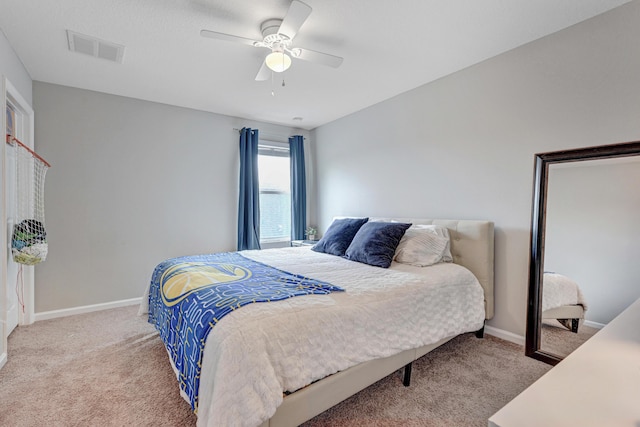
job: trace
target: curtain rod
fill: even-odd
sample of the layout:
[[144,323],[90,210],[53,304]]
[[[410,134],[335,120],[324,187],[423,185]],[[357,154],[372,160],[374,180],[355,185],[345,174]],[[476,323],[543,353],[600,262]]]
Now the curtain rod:
[[[271,136],[271,137],[286,138],[288,139],[290,137],[294,135],[292,135],[288,136],[279,134],[277,134],[266,132],[259,131],[260,135],[264,135],[268,137]],[[234,131],[240,132],[242,129],[237,128],[233,128]],[[308,138],[304,137],[302,138],[305,140]]]

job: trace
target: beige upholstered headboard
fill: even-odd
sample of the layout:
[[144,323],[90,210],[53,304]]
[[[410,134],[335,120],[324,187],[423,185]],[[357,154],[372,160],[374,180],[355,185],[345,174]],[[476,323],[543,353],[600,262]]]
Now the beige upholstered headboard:
[[477,278],[484,290],[485,301],[486,319],[491,319],[494,314],[494,223],[489,221],[429,219],[415,218],[382,218],[370,217],[371,221],[396,221],[417,224],[432,224],[446,226],[450,233],[451,243],[451,252],[455,263],[463,266],[470,270]]

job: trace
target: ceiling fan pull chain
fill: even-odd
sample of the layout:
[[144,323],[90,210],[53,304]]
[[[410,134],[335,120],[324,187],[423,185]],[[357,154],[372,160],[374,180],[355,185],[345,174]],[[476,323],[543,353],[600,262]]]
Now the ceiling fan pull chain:
[[[282,87],[285,87],[285,82],[284,77],[285,73],[283,70],[282,75]],[[284,64],[284,56],[283,58],[283,66]]]
[[275,96],[274,77],[274,73],[272,70],[271,75],[272,89],[271,94],[273,98]]

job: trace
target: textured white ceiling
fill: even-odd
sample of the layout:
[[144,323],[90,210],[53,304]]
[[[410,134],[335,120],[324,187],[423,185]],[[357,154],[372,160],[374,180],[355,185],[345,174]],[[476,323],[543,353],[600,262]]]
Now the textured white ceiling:
[[[261,40],[259,25],[268,18],[282,18],[288,10],[288,0],[0,0],[0,26],[34,80],[53,83],[307,129],[311,129],[509,50],[624,4],[627,0],[302,0],[314,9],[294,40],[294,45],[345,57],[342,66],[336,69],[297,60],[284,75],[286,86],[282,87],[280,74],[274,85],[276,95],[271,97],[272,81],[256,82],[254,78],[267,51],[259,48],[204,38],[199,35],[201,28]],[[126,46],[123,65],[68,51],[65,33],[67,29]]]

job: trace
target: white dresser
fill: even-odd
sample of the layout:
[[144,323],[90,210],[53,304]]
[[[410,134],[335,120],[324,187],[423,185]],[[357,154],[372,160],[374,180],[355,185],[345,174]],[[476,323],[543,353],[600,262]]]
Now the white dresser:
[[491,417],[488,423],[489,427],[567,426],[623,426],[636,427],[640,426],[640,298],[594,336]]

